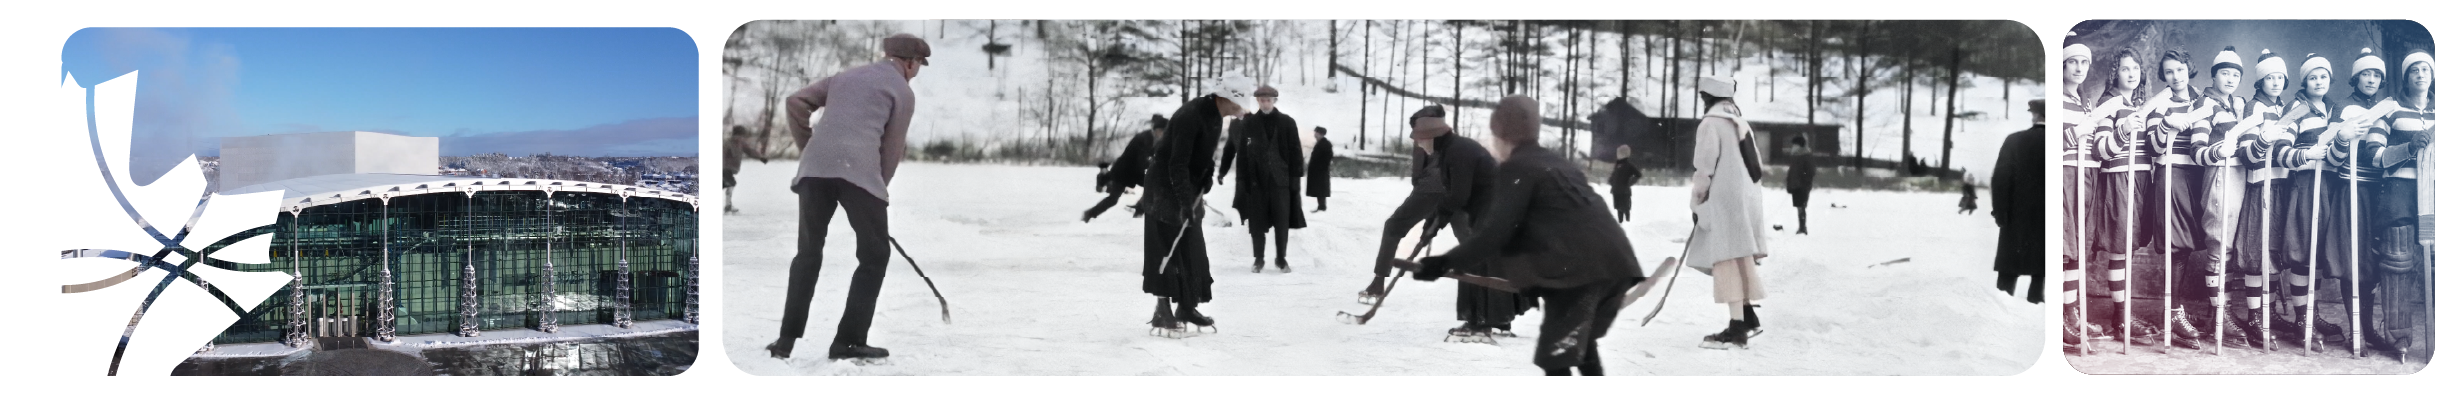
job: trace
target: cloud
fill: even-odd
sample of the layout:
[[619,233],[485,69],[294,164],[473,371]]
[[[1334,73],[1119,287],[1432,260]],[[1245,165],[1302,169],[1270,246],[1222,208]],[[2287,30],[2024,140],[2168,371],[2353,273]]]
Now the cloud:
[[448,156],[462,156],[485,153],[524,155],[544,153],[579,156],[697,156],[699,152],[697,141],[699,124],[697,116],[639,119],[575,129],[485,133],[458,133],[441,137],[442,154]]
[[63,57],[63,70],[75,72],[81,84],[89,85],[133,71],[141,71],[133,124],[130,175],[140,183],[149,183],[178,164],[180,158],[203,151],[196,148],[210,146],[211,140],[205,137],[227,135],[241,128],[232,105],[242,66],[235,47],[225,43],[197,40],[181,30],[150,29],[94,28],[82,30],[70,38],[65,51],[83,55]]

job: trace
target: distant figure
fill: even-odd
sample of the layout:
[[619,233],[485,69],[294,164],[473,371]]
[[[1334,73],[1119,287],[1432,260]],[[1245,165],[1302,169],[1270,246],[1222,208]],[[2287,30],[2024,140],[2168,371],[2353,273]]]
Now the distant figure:
[[1631,187],[1642,175],[1632,158],[1632,149],[1627,145],[1618,145],[1615,150],[1616,159],[1613,163],[1613,169],[1608,178],[1608,182],[1612,195],[1616,221],[1625,222],[1630,218],[1631,200]]
[[1998,275],[1996,287],[2010,295],[2014,293],[2014,283],[2020,277],[2028,275],[2031,279],[2026,300],[2034,304],[2043,303],[2045,261],[2041,258],[2044,252],[2045,200],[2044,133],[2044,100],[2033,100],[2029,102],[2034,124],[2031,128],[2011,134],[2002,145],[1991,178],[1991,215],[2000,228],[1994,268]]
[[724,142],[723,151],[722,187],[726,194],[725,213],[730,214],[739,213],[738,209],[733,205],[733,189],[737,184],[736,176],[739,172],[746,149],[745,142],[749,134],[747,128],[740,126],[734,126]]
[[[765,348],[776,359],[790,358],[796,340],[803,335],[822,262],[822,251],[830,225],[839,207],[843,208],[855,237],[857,265],[835,337],[827,349],[830,360],[886,358],[890,351],[866,344],[889,257],[888,186],[907,150],[906,137],[915,108],[915,97],[909,83],[929,61],[930,49],[924,40],[910,34],[898,34],[882,39],[880,47],[886,55],[881,61],[848,69],[819,81],[787,97],[787,114],[797,142],[805,145],[792,189],[799,194],[799,234],[796,254],[791,263],[779,339]],[[814,120],[811,113],[823,108],[827,111]]]
[[1333,156],[1333,143],[1327,139],[1327,129],[1322,127],[1314,127],[1315,144],[1308,158],[1306,174],[1306,195],[1317,199],[1318,206],[1315,212],[1321,212],[1327,210],[1327,199],[1331,194],[1331,164]]
[[1961,197],[1958,203],[1958,214],[1962,214],[1966,215],[1973,212],[1977,209],[1975,186],[1967,180],[1961,184]]
[[1797,213],[1798,219],[1796,234],[1807,235],[1806,220],[1806,211],[1812,190],[1813,182],[1817,172],[1815,166],[1815,154],[1809,146],[1805,137],[1795,135],[1790,141],[1790,146],[1785,150],[1794,156],[1795,160],[1787,173],[1786,189],[1790,194]]
[[1237,177],[1233,207],[1248,226],[1254,260],[1252,272],[1260,272],[1264,266],[1265,235],[1272,235],[1277,247],[1274,263],[1281,273],[1291,272],[1286,257],[1289,230],[1305,228],[1307,224],[1302,211],[1299,180],[1305,172],[1296,121],[1276,107],[1277,89],[1267,85],[1261,85],[1251,93],[1256,104],[1252,113],[1230,124],[1230,142],[1222,149],[1220,177],[1223,181],[1231,169],[1236,169]]
[[1737,84],[1728,77],[1706,76],[1698,79],[1699,97],[1709,108],[1697,127],[1693,158],[1690,203],[1697,222],[1693,237],[1688,242],[1685,265],[1712,273],[1714,302],[1729,305],[1730,322],[1723,331],[1705,336],[1701,346],[1715,349],[1746,348],[1750,335],[1761,326],[1751,301],[1764,299],[1767,295],[1756,268],[1769,251],[1763,232],[1766,228],[1763,218],[1761,193],[1757,183],[1762,174],[1762,166],[1755,161],[1753,131],[1731,98]]
[[[1081,221],[1087,222],[1103,213],[1116,204],[1119,198],[1127,189],[1141,186],[1148,165],[1153,143],[1164,133],[1168,121],[1166,117],[1155,114],[1151,120],[1151,129],[1132,138],[1121,152],[1102,172],[1100,178],[1100,188],[1107,195],[1093,207],[1084,212]],[[1141,205],[1130,205],[1139,216]]]

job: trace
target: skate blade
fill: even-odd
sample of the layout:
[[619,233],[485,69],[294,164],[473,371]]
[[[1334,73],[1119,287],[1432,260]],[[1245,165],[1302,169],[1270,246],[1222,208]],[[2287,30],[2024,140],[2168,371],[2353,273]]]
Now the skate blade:
[[1515,333],[1508,331],[1497,330],[1492,333],[1492,337],[1505,338],[1517,338],[1517,335]]
[[1370,305],[1375,304],[1383,297],[1361,294],[1360,294],[1357,299],[1358,304]]
[[1360,315],[1352,314],[1344,311],[1337,314],[1336,318],[1341,324],[1360,325],[1365,324],[1369,319],[1366,318]]
[[1723,350],[1738,349],[1746,350],[1750,348],[1746,345],[1744,345],[1720,342],[1707,341],[1701,343],[1699,347],[1707,349]]
[[1147,334],[1153,336],[1174,339],[1183,339],[1192,335],[1183,329],[1167,328],[1152,328]]
[[849,363],[858,366],[872,366],[885,365],[887,362],[885,358],[843,358],[841,359],[831,359],[831,361]]
[[1217,332],[1216,327],[1212,326],[1197,326],[1188,333],[1197,333],[1195,334],[1205,333],[1216,334]]
[[1454,343],[1469,343],[1480,344],[1495,345],[1498,343],[1490,336],[1465,336],[1451,335],[1445,337],[1445,342]]

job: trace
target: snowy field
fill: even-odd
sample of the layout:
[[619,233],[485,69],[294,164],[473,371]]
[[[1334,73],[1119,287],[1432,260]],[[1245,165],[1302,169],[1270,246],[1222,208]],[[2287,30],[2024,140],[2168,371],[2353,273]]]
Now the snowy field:
[[[807,333],[790,360],[770,359],[762,348],[775,338],[795,239],[795,197],[787,188],[792,162],[745,163],[735,203],[743,212],[725,217],[721,348],[740,370],[764,375],[1533,375],[1533,332],[1544,311],[1531,311],[1517,320],[1523,337],[1501,339],[1498,345],[1443,343],[1444,330],[1455,326],[1452,281],[1400,283],[1380,317],[1367,326],[1339,324],[1334,313],[1367,309],[1353,298],[1371,277],[1371,260],[1381,221],[1406,192],[1404,179],[1338,179],[1329,212],[1307,214],[1312,227],[1291,231],[1291,273],[1249,273],[1250,246],[1242,228],[1205,227],[1214,268],[1216,299],[1201,310],[1219,320],[1219,333],[1177,340],[1145,335],[1154,298],[1138,291],[1142,224],[1121,206],[1087,224],[1077,218],[1103,195],[1093,192],[1094,168],[907,163],[892,188],[891,227],[953,306],[953,324],[940,323],[937,303],[900,257],[887,274],[870,342],[894,353],[884,364],[864,366],[824,359],[854,267],[851,229],[840,219],[832,231]],[[1955,195],[1856,191],[1818,191],[1811,210],[1812,236],[1769,231],[1774,251],[1761,270],[1772,296],[1760,308],[1767,331],[1747,350],[1718,351],[1696,348],[1700,338],[1725,326],[1725,306],[1711,302],[1708,278],[1691,270],[1670,290],[1671,301],[1653,325],[1638,327],[1640,314],[1625,314],[1602,345],[1607,373],[1615,375],[2010,375],[2029,369],[2042,352],[2044,308],[1995,291],[1990,266],[1996,230],[1985,212],[1955,215]],[[1651,264],[1678,254],[1689,216],[1679,203],[1686,187],[1637,187],[1628,231],[1642,260]],[[1793,218],[1786,194],[1771,188],[1765,192],[1768,219],[1788,226]],[[1231,190],[1222,186],[1208,199],[1225,203]],[[1443,236],[1437,250],[1455,243]]]

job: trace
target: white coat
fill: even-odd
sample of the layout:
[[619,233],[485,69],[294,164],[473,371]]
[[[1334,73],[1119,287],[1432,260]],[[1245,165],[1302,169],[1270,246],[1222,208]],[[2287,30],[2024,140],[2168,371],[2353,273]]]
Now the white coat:
[[1697,217],[1695,235],[1688,241],[1686,266],[1711,271],[1713,263],[1746,256],[1763,259],[1768,253],[1762,207],[1763,200],[1760,186],[1750,178],[1740,150],[1740,141],[1753,133],[1734,105],[1727,102],[1713,107],[1697,126],[1693,160],[1691,208]]

